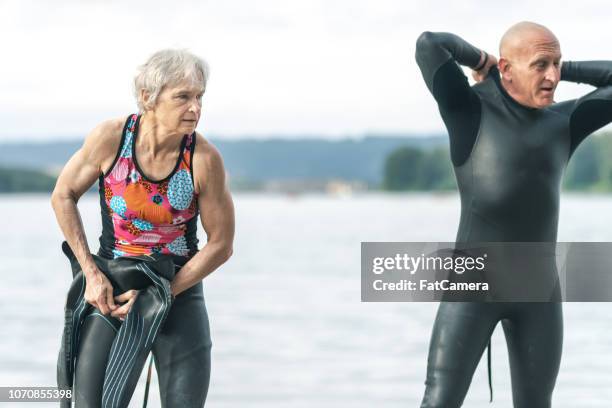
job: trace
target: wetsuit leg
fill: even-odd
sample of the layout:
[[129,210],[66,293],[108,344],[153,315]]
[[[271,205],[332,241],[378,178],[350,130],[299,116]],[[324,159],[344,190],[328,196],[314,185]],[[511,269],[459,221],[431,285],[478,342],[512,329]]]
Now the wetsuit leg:
[[168,317],[153,346],[153,351],[156,368],[158,374],[162,407],[167,408],[179,407],[184,408],[200,408],[204,406],[209,385],[211,362],[210,356],[211,346],[209,323],[204,301],[202,283],[200,282],[177,296],[170,310]]
[[107,362],[111,346],[121,322],[114,318],[102,315],[96,308],[86,317],[80,330],[80,335],[75,373],[74,400],[78,408],[95,408],[101,406],[103,384]]
[[508,316],[502,322],[508,346],[512,383],[514,408],[549,408],[551,404],[551,399],[557,376],[559,370],[562,348],[563,328],[561,303],[514,303]]
[[496,304],[476,303],[444,302],[440,304],[434,325],[429,352],[425,395],[420,408],[452,408],[461,406],[466,395],[474,372],[496,325],[500,318],[500,309]]

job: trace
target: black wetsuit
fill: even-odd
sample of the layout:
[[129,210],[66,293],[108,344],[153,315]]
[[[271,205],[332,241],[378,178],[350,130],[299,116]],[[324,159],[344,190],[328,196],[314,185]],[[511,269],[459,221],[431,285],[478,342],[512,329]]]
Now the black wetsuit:
[[[203,407],[207,398],[211,366],[211,345],[209,324],[203,297],[203,284],[200,282],[177,296],[163,326],[157,335],[152,349],[159,383],[161,407]],[[134,388],[130,388],[130,394],[122,397],[126,405],[105,405],[113,403],[104,397],[105,373],[112,345],[121,322],[113,318],[103,318],[96,309],[84,320],[75,371],[74,399],[78,408],[114,406],[121,407],[127,406]],[[137,371],[128,378],[130,382],[138,380],[141,371]],[[104,401],[102,406],[90,401]]]
[[[85,280],[79,264],[65,241],[62,247],[70,261],[74,278],[67,298],[64,331],[58,362],[58,386],[62,388],[73,388],[73,400],[78,408],[127,407],[130,401],[149,351],[153,352],[158,374],[162,407],[203,407],[207,394],[210,375],[210,353],[211,345],[208,319],[204,303],[201,282],[181,293],[175,299],[171,299],[170,281],[187,259],[163,255],[122,258],[110,260],[94,255],[98,268],[111,280],[115,296],[129,289],[140,289],[140,293],[124,322],[108,315],[104,316],[96,309],[84,301]],[[71,406],[70,401],[65,400],[60,404],[63,408]]]
[[[450,137],[451,154],[461,198],[461,218],[456,242],[556,242],[561,179],[569,158],[584,138],[612,120],[612,61],[566,62],[562,63],[561,80],[586,83],[599,88],[582,98],[554,104],[542,109],[529,108],[518,103],[503,89],[497,69],[493,68],[485,80],[471,87],[458,64],[473,68],[479,65],[481,51],[453,34],[425,32],[419,37],[416,47],[416,58],[428,88],[435,98]],[[546,303],[441,303],[434,326],[430,345],[425,393],[421,407],[460,407],[468,390],[474,371],[497,323],[501,320],[507,340],[511,369],[514,407],[549,407],[560,363],[563,330],[561,303]]]

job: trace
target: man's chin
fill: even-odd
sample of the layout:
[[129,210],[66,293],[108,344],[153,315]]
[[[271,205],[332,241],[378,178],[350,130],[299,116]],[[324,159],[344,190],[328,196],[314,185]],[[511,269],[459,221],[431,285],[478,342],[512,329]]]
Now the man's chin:
[[554,103],[554,99],[553,96],[549,96],[551,97],[539,98],[537,100],[534,107],[539,109],[548,107]]

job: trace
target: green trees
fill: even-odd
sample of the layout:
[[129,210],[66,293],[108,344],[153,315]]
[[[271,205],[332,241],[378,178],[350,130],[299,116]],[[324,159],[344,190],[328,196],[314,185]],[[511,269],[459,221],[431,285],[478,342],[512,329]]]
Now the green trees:
[[29,192],[50,192],[54,189],[56,178],[40,171],[28,169],[4,168],[0,168],[0,193]]
[[564,189],[569,190],[592,191],[603,191],[607,192],[612,191],[612,133],[604,133],[591,136],[581,144],[574,154],[570,161],[564,180]]
[[443,149],[423,150],[410,147],[401,147],[390,153],[385,162],[383,188],[390,191],[417,190],[451,190],[456,188],[448,151],[447,149]]

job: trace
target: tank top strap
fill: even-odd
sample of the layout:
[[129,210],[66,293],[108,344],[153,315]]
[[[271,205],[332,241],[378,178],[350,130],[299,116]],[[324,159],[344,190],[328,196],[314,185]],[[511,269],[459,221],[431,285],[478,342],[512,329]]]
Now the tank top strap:
[[132,148],[134,137],[135,132],[137,127],[140,120],[140,115],[136,114],[133,114],[128,117],[124,130],[122,137],[123,142],[121,148],[121,152],[120,156],[126,158],[132,158]]
[[192,162],[194,150],[195,149],[196,135],[194,131],[192,134],[185,136],[186,140],[185,141],[184,148],[181,153],[182,157],[182,163],[185,168],[189,169],[190,173],[192,173]]

